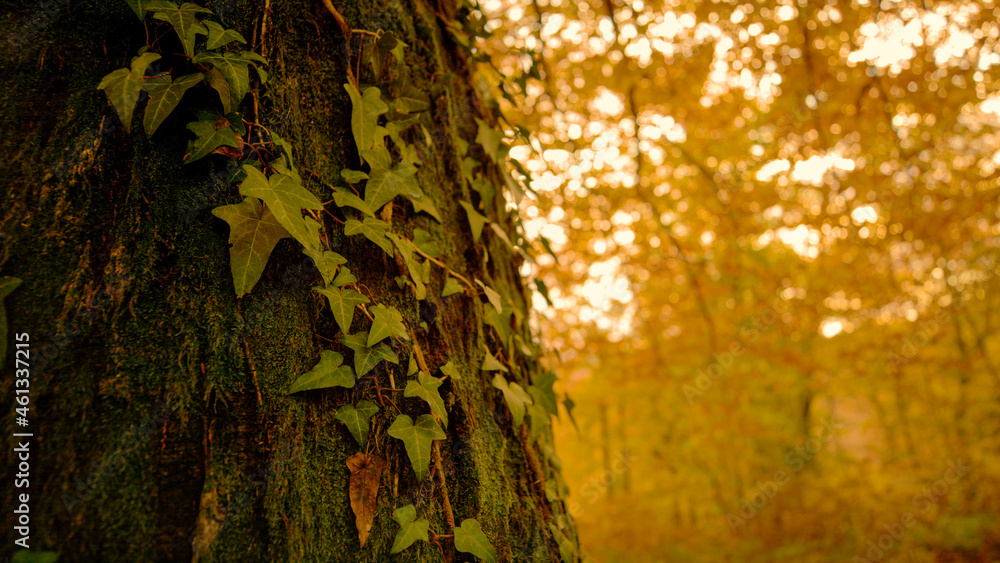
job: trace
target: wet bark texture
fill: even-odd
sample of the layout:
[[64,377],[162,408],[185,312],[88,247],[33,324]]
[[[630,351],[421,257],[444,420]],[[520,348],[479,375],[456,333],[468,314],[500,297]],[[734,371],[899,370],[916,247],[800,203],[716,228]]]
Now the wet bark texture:
[[[183,166],[189,117],[178,110],[149,141],[141,131],[139,109],[132,134],[126,133],[97,85],[104,74],[124,66],[146,40],[145,30],[125,3],[109,0],[17,1],[0,15],[0,114],[4,185],[0,205],[0,272],[25,281],[6,301],[11,332],[29,332],[32,344],[31,548],[59,551],[62,561],[471,561],[445,538],[388,555],[398,527],[391,518],[394,507],[413,503],[438,534],[449,534],[436,472],[418,484],[401,443],[384,433],[396,413],[423,414],[426,404],[390,391],[373,424],[369,449],[386,459],[371,536],[361,549],[350,506],[346,459],[359,448],[334,415],[337,406],[363,398],[378,400],[373,384],[402,388],[411,345],[395,343],[401,366],[382,365],[352,390],[338,389],[291,397],[285,394],[292,381],[315,364],[322,349],[340,350],[336,325],[314,287],[321,279],[290,238],[278,244],[257,287],[237,301],[229,270],[226,224],[211,215],[211,208],[241,199],[225,178],[232,164],[219,155]],[[445,480],[455,519],[477,518],[503,561],[559,561],[553,523],[577,543],[562,501],[550,435],[528,447],[527,433],[513,427],[502,396],[479,369],[487,343],[495,352],[501,345],[483,320],[484,299],[469,292],[440,299],[445,274],[435,266],[427,300],[421,303],[393,280],[405,272],[365,238],[337,235],[334,246],[380,303],[397,307],[415,333],[431,370],[451,359],[461,375],[441,387],[450,415],[446,441],[440,442]],[[475,245],[459,200],[478,201],[462,179],[456,140],[475,141],[477,117],[488,120],[471,82],[466,52],[450,38],[440,17],[455,8],[419,0],[339,0],[334,3],[353,29],[392,31],[407,43],[407,64],[433,106],[408,138],[422,155],[418,183],[442,214],[441,225],[397,198],[391,221],[405,235],[417,227],[430,231],[444,249],[442,260],[466,277],[490,282],[524,311],[528,306],[513,252],[487,229],[481,245]],[[359,165],[351,136],[345,37],[321,0],[208,2],[270,60],[271,81],[243,104],[243,112],[290,139],[306,187],[327,202],[341,170]],[[13,359],[7,357],[0,387],[7,453],[14,447]],[[520,353],[505,352],[520,384],[527,385],[538,366]],[[11,510],[4,510],[1,554],[7,555],[14,539]],[[4,483],[3,506],[12,507],[16,490]],[[13,475],[13,455],[0,460],[4,475]],[[328,215],[327,230],[342,234],[342,226]],[[511,329],[527,338],[526,320]]]

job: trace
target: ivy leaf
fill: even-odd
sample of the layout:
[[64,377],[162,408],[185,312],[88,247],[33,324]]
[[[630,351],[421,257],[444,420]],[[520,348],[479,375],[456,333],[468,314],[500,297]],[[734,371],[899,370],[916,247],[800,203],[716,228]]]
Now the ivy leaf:
[[147,11],[154,11],[153,18],[170,23],[173,27],[181,41],[185,54],[189,57],[193,57],[195,41],[198,34],[207,35],[208,31],[197,18],[197,14],[202,13],[212,14],[212,11],[192,3],[184,3],[179,7],[174,2],[159,0],[150,3],[147,7]]
[[497,313],[502,315],[503,310],[501,297],[496,291],[486,285],[480,280],[476,279],[475,281],[484,291],[488,300],[493,306],[496,309]]
[[316,249],[305,249],[302,253],[312,258],[324,281],[324,284],[329,285],[331,284],[339,267],[347,262],[347,259],[337,253],[330,251],[320,251]]
[[442,221],[440,214],[431,198],[424,194],[417,198],[407,196],[414,208],[415,212],[422,212],[426,213],[435,219],[440,224]]
[[246,50],[240,52],[240,56],[245,60],[254,66],[257,73],[262,84],[266,83],[269,76],[267,71],[261,66],[268,64],[267,60],[260,55],[251,51],[244,51]]
[[[351,83],[344,84],[352,103],[352,112],[351,127],[359,154],[364,160],[371,162],[373,156],[382,162],[378,156],[374,154],[376,144],[381,144],[385,133],[384,128],[379,128],[377,122],[379,116],[387,112],[389,108],[382,100],[380,90],[376,87],[367,87],[362,94]],[[384,150],[384,146],[380,147]]]
[[528,390],[537,403],[544,407],[546,411],[554,415],[558,416],[558,404],[553,385],[557,378],[555,373],[551,372],[546,372],[536,378],[535,383],[529,386]]
[[505,372],[509,370],[495,357],[492,354],[489,350],[486,350],[486,355],[481,367],[481,371],[501,371]]
[[390,436],[403,441],[407,453],[418,480],[422,481],[426,475],[430,459],[432,441],[437,440],[444,440],[446,436],[437,423],[430,415],[420,415],[415,424],[409,415],[399,414],[387,431]]
[[573,416],[572,411],[575,406],[575,402],[567,394],[563,400],[563,404],[571,421],[579,434],[579,428]]
[[345,189],[335,188],[333,192],[334,203],[339,207],[351,207],[360,211],[364,214],[375,219],[375,213],[373,209],[358,196]]
[[373,323],[368,335],[366,346],[371,347],[386,338],[393,336],[397,336],[403,339],[409,339],[401,314],[395,308],[376,305],[369,310],[374,316]]
[[373,402],[362,400],[355,405],[347,404],[340,407],[336,414],[336,419],[344,423],[358,444],[363,448],[366,443],[370,428],[369,421],[372,416],[378,412],[378,408]]
[[352,273],[350,269],[345,266],[341,268],[333,282],[333,285],[337,287],[342,287],[349,284],[356,283],[358,280]]
[[414,230],[414,238],[412,242],[413,245],[429,256],[436,257],[440,255],[441,251],[437,241],[435,241],[427,231],[418,228]]
[[477,136],[475,141],[481,145],[486,153],[494,159],[494,162],[501,163],[497,158],[504,134],[479,118],[474,118],[478,126]]
[[238,32],[232,29],[226,29],[218,23],[213,21],[205,21],[203,23],[207,29],[207,49],[214,50],[233,41],[237,41],[246,45],[247,42],[243,36]]
[[342,364],[343,360],[343,355],[333,351],[323,350],[318,364],[297,379],[289,389],[288,394],[337,386],[348,388],[353,388],[355,384],[355,376],[350,367]]
[[306,248],[315,248],[318,236],[313,234],[309,224],[305,222],[302,216],[302,209],[321,210],[323,207],[319,200],[290,176],[283,174],[274,174],[269,178],[252,166],[244,165],[243,170],[247,173],[247,177],[240,185],[240,194],[256,197],[264,201],[280,224],[298,241]]
[[392,246],[386,235],[389,224],[383,221],[370,217],[365,217],[362,223],[354,219],[350,219],[346,222],[344,232],[348,235],[353,235],[360,234],[381,248],[392,257]]
[[214,51],[201,51],[194,57],[191,62],[209,64],[219,71],[229,84],[233,110],[239,105],[249,91],[249,77],[248,62],[239,55]]
[[237,297],[241,297],[250,291],[258,281],[265,267],[271,252],[279,240],[289,236],[288,232],[275,220],[269,209],[265,209],[258,198],[247,197],[240,203],[213,208],[212,214],[230,224],[230,264]]
[[409,240],[398,237],[392,233],[386,233],[386,237],[398,248],[403,258],[405,263],[414,287],[415,297],[418,301],[426,299],[426,287],[423,281],[420,269],[420,264],[414,255],[414,247]]
[[228,114],[233,111],[233,106],[238,105],[239,101],[233,101],[233,92],[227,80],[218,69],[212,67],[206,73],[206,80],[211,87],[217,91],[221,100],[224,112]]
[[404,391],[404,397],[417,397],[422,399],[429,404],[431,410],[442,422],[446,428],[448,424],[448,417],[444,402],[438,389],[443,384],[442,380],[435,378],[420,370],[417,381],[409,381]]
[[354,351],[354,361],[355,369],[359,377],[363,376],[376,366],[380,361],[384,360],[398,365],[398,357],[393,350],[384,344],[379,344],[373,348],[366,345],[367,337],[366,333],[362,332],[342,337],[339,341]]
[[415,182],[416,167],[410,162],[399,162],[391,168],[373,168],[365,189],[365,201],[374,211],[379,209],[398,195],[405,195],[411,198],[421,199],[422,193]]
[[369,299],[357,291],[350,289],[338,289],[334,287],[314,287],[313,289],[322,295],[326,296],[331,310],[340,328],[345,335],[348,334],[353,318],[356,306],[368,303]]
[[128,4],[133,10],[141,21],[144,17],[148,9],[148,5],[152,3],[150,0],[126,0]]
[[442,298],[447,297],[451,295],[464,292],[464,290],[461,284],[454,278],[448,277],[446,280],[441,296]]
[[454,529],[454,541],[456,550],[474,555],[479,558],[490,563],[496,563],[496,552],[492,545],[483,532],[479,523],[476,519],[465,519],[460,526]]
[[554,523],[550,522],[549,524],[549,528],[556,540],[559,548],[561,561],[577,561],[577,551],[576,547],[571,540],[564,535]]
[[396,509],[393,514],[393,519],[400,525],[400,529],[397,533],[391,549],[391,554],[399,553],[407,548],[418,540],[429,541],[428,532],[429,524],[426,519],[416,519],[416,508],[411,504]]
[[474,241],[478,243],[481,236],[484,225],[488,223],[488,219],[477,212],[470,202],[460,201],[460,205],[465,209],[470,226],[473,235]]
[[142,87],[149,93],[150,98],[145,110],[143,123],[147,136],[151,136],[160,125],[175,108],[187,90],[203,81],[204,75],[200,73],[194,73],[181,77],[175,81],[168,75],[163,77],[163,81],[158,83],[148,82]]
[[550,297],[546,284],[539,278],[535,278],[534,283],[537,290],[545,300],[550,307],[555,307]]
[[510,410],[514,423],[515,428],[520,426],[525,414],[526,406],[533,403],[532,399],[518,383],[508,383],[502,374],[497,373],[493,380],[493,386],[501,391]]
[[[229,126],[221,124],[223,120],[212,121],[208,119],[189,123],[186,127],[197,135],[196,139],[189,142],[187,155],[184,162],[189,164],[210,154],[220,146],[239,147],[240,140]],[[242,194],[246,196],[253,194]]]
[[362,171],[346,169],[341,169],[341,176],[349,183],[354,184],[369,178],[368,174]]
[[8,326],[6,313],[6,309],[3,302],[8,295],[22,283],[22,280],[15,277],[5,276],[0,278],[0,365],[5,362],[8,344]]
[[365,453],[357,453],[347,459],[346,464],[350,471],[349,494],[352,509],[356,516],[356,526],[358,531],[360,544],[363,548],[368,538],[373,522],[380,479],[385,463],[383,459],[377,456]]
[[376,40],[367,42],[363,51],[362,57],[363,61],[370,64],[376,79],[379,80],[388,61],[388,56],[391,52],[395,57],[397,64],[402,61],[403,52],[403,48],[407,45],[399,40],[390,32],[384,32]]
[[161,58],[159,54],[146,52],[132,59],[130,69],[122,68],[114,71],[104,76],[97,88],[103,90],[116,111],[126,131],[130,131],[132,117],[136,106],[146,70],[151,63]]
[[442,374],[449,377],[453,379],[462,379],[456,367],[454,366],[453,361],[449,360],[439,368]]

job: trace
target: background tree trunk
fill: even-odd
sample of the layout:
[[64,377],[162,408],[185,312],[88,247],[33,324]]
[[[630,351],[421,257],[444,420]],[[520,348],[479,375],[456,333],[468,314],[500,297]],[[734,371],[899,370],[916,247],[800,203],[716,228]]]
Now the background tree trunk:
[[[59,551],[63,561],[264,561],[424,561],[469,559],[444,538],[435,544],[418,542],[397,556],[388,556],[397,529],[392,509],[412,502],[437,534],[450,534],[442,506],[443,492],[434,473],[418,484],[400,442],[384,434],[397,410],[415,416],[426,411],[420,401],[382,390],[386,403],[373,421],[371,449],[386,459],[371,536],[361,549],[348,498],[347,458],[359,449],[335,414],[336,407],[359,398],[378,398],[373,386],[390,387],[386,366],[351,390],[337,389],[290,397],[285,394],[293,380],[316,364],[320,349],[338,349],[336,325],[317,292],[318,274],[290,239],[280,242],[254,291],[237,301],[230,276],[226,224],[211,215],[212,207],[239,201],[236,188],[226,182],[228,158],[214,156],[183,166],[185,116],[172,116],[150,141],[136,127],[127,135],[97,85],[104,74],[126,65],[147,36],[125,2],[106,0],[18,2],[1,17],[0,107],[5,178],[0,214],[1,273],[25,280],[6,300],[10,331],[30,333],[32,348],[31,548]],[[551,523],[577,545],[564,505],[549,431],[534,445],[513,425],[502,397],[479,368],[492,333],[483,328],[483,299],[469,292],[440,299],[444,276],[435,266],[427,301],[419,303],[393,280],[404,273],[388,256],[360,237],[347,237],[329,216],[326,224],[364,286],[403,314],[433,370],[450,359],[463,377],[447,379],[442,389],[451,422],[441,446],[447,489],[455,519],[477,518],[503,561],[552,561],[561,558]],[[392,223],[429,230],[443,248],[443,261],[467,278],[489,280],[522,310],[530,308],[512,251],[488,230],[475,245],[458,200],[475,200],[461,177],[456,139],[475,142],[476,117],[490,121],[472,86],[466,52],[451,39],[440,16],[455,17],[455,6],[421,0],[339,0],[336,6],[354,29],[392,31],[409,45],[405,54],[415,82],[431,99],[431,109],[420,119],[431,135],[409,132],[422,158],[417,182],[443,215],[440,225],[397,198]],[[346,91],[348,50],[339,27],[321,0],[212,2],[208,4],[270,61],[271,81],[243,104],[244,114],[291,140],[306,187],[327,202],[342,168],[357,168]],[[13,475],[14,419],[12,358],[6,358],[1,387],[8,454],[2,456],[3,475]],[[526,386],[539,366],[519,351],[508,351],[515,378]],[[410,347],[396,345],[402,364],[391,368],[396,388],[402,388]],[[3,510],[3,553],[13,546],[11,509]],[[4,483],[3,507],[13,507],[16,490]],[[514,328],[527,339],[527,321]]]

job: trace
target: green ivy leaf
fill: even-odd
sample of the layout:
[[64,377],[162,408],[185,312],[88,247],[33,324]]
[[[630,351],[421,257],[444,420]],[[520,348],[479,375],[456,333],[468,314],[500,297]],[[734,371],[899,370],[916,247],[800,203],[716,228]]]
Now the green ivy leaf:
[[315,249],[305,249],[302,253],[312,258],[324,281],[324,285],[330,285],[335,277],[338,268],[347,262],[347,259],[337,253],[330,251],[322,251]]
[[207,41],[206,48],[210,50],[214,50],[222,46],[234,41],[245,44],[248,42],[244,38],[238,31],[231,29],[226,29],[218,23],[213,21],[205,21],[203,23],[207,29]]
[[479,523],[476,519],[465,519],[460,526],[454,529],[454,541],[456,550],[474,555],[479,558],[490,563],[496,563],[496,552],[492,545],[483,532]]
[[563,400],[563,404],[571,421],[579,434],[579,428],[572,413],[572,411],[575,406],[575,402],[567,394]]
[[479,118],[474,118],[478,126],[477,136],[475,141],[481,145],[486,153],[493,158],[496,163],[500,164],[502,162],[497,158],[503,138],[503,133]]
[[103,90],[117,112],[126,131],[130,131],[132,117],[136,106],[146,70],[151,63],[161,58],[159,54],[146,52],[132,59],[130,69],[122,68],[114,71],[104,76],[97,89]]
[[418,540],[429,541],[428,532],[429,524],[426,519],[416,519],[416,510],[413,504],[398,508],[393,512],[393,519],[400,525],[400,529],[397,533],[391,549],[392,554],[398,553],[404,550]]
[[465,209],[470,226],[473,235],[474,241],[478,243],[481,236],[484,225],[488,223],[488,219],[477,212],[470,202],[460,201],[460,205]]
[[212,212],[215,216],[227,222],[230,228],[230,264],[237,297],[241,297],[250,291],[260,278],[270,255],[278,241],[289,236],[288,232],[276,221],[268,209],[264,208],[259,199],[247,196],[241,203],[216,207]]
[[475,283],[479,285],[484,291],[488,300],[493,306],[496,309],[497,313],[502,315],[503,309],[501,297],[495,290],[485,285],[482,281],[475,279]]
[[444,287],[441,296],[443,298],[455,294],[464,292],[463,286],[455,279],[450,277],[446,279]]
[[561,561],[577,561],[577,551],[576,547],[572,541],[564,535],[554,523],[550,522],[549,524],[549,528],[556,540],[559,548]]
[[449,360],[439,368],[442,374],[449,377],[453,379],[461,379],[460,375],[452,360]]
[[377,365],[380,361],[384,360],[398,365],[398,356],[389,347],[384,344],[379,344],[373,348],[366,345],[367,337],[366,333],[362,332],[342,337],[339,341],[354,351],[354,359],[355,369],[359,377],[363,376]]
[[337,287],[342,287],[349,284],[355,283],[358,281],[349,268],[342,266],[332,284]]
[[150,0],[126,0],[128,5],[132,8],[135,13],[140,20],[144,19],[146,13],[148,9],[148,5],[153,2]]
[[15,277],[5,276],[0,278],[0,364],[4,363],[6,358],[8,343],[8,331],[9,329],[7,321],[6,309],[3,302],[8,295],[22,283],[22,280]]
[[426,475],[430,459],[431,445],[434,440],[444,440],[446,436],[437,423],[430,415],[420,415],[415,424],[409,415],[399,414],[387,431],[390,436],[403,441],[409,459],[419,481],[423,480]]
[[385,133],[385,129],[378,126],[377,122],[379,116],[387,112],[389,108],[382,100],[380,90],[376,87],[367,87],[362,94],[351,83],[344,85],[350,97],[352,104],[352,112],[351,127],[358,151],[360,156],[375,168],[375,160],[387,167],[388,163],[376,148],[377,144],[384,152],[385,148],[382,144]]
[[414,255],[414,247],[410,241],[397,236],[392,233],[386,233],[386,237],[396,246],[403,258],[413,284],[416,300],[422,300],[426,299],[426,287],[423,281],[420,269],[420,263]]
[[[218,121],[203,120],[189,123],[186,127],[197,135],[196,139],[190,141],[187,149],[188,153],[184,162],[189,163],[196,161],[210,154],[214,150],[221,146],[239,147],[239,139],[228,125],[222,125],[217,127]],[[243,195],[253,195],[244,193]]]
[[146,9],[153,12],[153,18],[170,23],[173,27],[181,41],[185,54],[189,57],[193,57],[196,38],[197,34],[207,35],[208,31],[197,18],[197,14],[202,13],[212,14],[212,11],[192,3],[184,3],[179,7],[173,2],[162,0],[157,0],[149,4]]
[[558,402],[553,387],[554,383],[557,378],[556,374],[552,372],[547,372],[535,378],[535,383],[529,386],[528,390],[537,403],[544,407],[546,411],[554,415],[558,416]]
[[383,32],[376,40],[366,42],[362,55],[362,60],[371,65],[376,80],[380,79],[383,71],[388,61],[388,57],[390,53],[394,55],[397,64],[403,60],[403,48],[407,45],[399,40],[390,32]]
[[369,178],[368,174],[362,171],[346,169],[341,169],[341,176],[349,183],[354,184]]
[[519,384],[515,383],[508,383],[502,374],[497,373],[493,380],[493,386],[501,391],[510,410],[514,423],[515,428],[519,427],[524,417],[527,405],[531,405],[533,402],[531,398]]
[[369,421],[372,416],[377,413],[379,409],[375,404],[368,401],[363,400],[354,405],[348,404],[340,407],[336,414],[336,419],[344,423],[358,444],[363,448],[365,444],[369,433]]
[[399,195],[404,195],[410,198],[421,199],[422,193],[415,181],[416,167],[410,162],[399,162],[391,168],[373,168],[365,188],[365,201],[372,209],[376,211]]
[[369,332],[366,345],[371,347],[388,337],[396,336],[406,340],[409,339],[401,314],[395,308],[378,305],[374,305],[370,310],[374,318],[372,326]]
[[[235,110],[249,91],[249,64],[242,56],[231,53],[223,53],[215,51],[201,51],[194,57],[191,62],[209,64],[220,72],[227,82],[230,89],[231,109]],[[222,91],[219,96],[222,97]]]
[[422,212],[426,213],[435,219],[438,223],[442,222],[441,216],[434,203],[426,194],[422,194],[420,198],[415,198],[407,196],[411,202],[416,212]]
[[162,77],[163,81],[156,83],[149,81],[142,87],[149,93],[150,98],[145,110],[143,123],[147,136],[151,136],[164,120],[176,107],[186,91],[204,80],[204,75],[198,72],[181,77],[174,82],[169,75]]
[[219,70],[213,67],[206,72],[206,80],[209,85],[218,92],[224,111],[227,114],[233,111],[234,106],[238,106],[239,101],[234,101],[233,96],[233,92],[228,81]]
[[321,357],[316,366],[298,378],[289,389],[288,394],[337,386],[348,388],[353,388],[355,384],[355,376],[350,367],[342,364],[343,356],[337,352],[326,350],[321,352]]
[[414,230],[414,236],[412,244],[429,256],[436,257],[440,255],[441,251],[437,241],[435,241],[427,231],[418,228]]
[[446,428],[448,424],[448,417],[444,402],[438,389],[443,383],[440,379],[435,378],[420,370],[417,381],[412,380],[408,382],[404,391],[404,397],[417,397],[422,399],[427,402],[431,410],[442,422]]
[[326,296],[331,310],[340,328],[345,335],[348,334],[354,316],[355,308],[359,305],[369,303],[369,299],[357,291],[350,289],[338,289],[334,287],[314,287],[313,289],[322,295]]
[[481,367],[481,371],[501,371],[505,372],[509,370],[488,350],[486,350],[484,360]]
[[346,222],[344,232],[348,235],[353,235],[360,234],[381,248],[392,257],[392,246],[386,235],[389,224],[383,221],[370,217],[365,217],[362,223],[354,219],[350,219]]
[[334,202],[339,207],[351,207],[360,211],[364,214],[375,219],[375,213],[373,209],[359,197],[348,190],[339,188],[334,188],[333,194]]
[[555,307],[550,297],[546,284],[539,278],[535,278],[534,283],[537,290],[545,300],[550,307]]
[[319,234],[315,234],[315,225],[306,222],[302,216],[302,209],[320,210],[324,208],[320,201],[291,177],[284,174],[274,174],[269,178],[252,166],[244,165],[243,170],[247,173],[247,177],[240,185],[241,195],[256,197],[264,201],[280,224],[298,241],[307,249],[316,248]]

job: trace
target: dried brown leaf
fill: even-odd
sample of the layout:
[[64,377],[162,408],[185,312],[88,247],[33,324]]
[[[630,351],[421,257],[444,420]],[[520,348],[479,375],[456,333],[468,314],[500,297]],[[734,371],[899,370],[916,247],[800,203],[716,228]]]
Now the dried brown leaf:
[[358,453],[347,459],[347,465],[351,472],[349,489],[349,493],[352,509],[355,513],[360,545],[364,547],[372,527],[381,474],[384,468],[384,460],[377,456],[363,453]]

